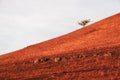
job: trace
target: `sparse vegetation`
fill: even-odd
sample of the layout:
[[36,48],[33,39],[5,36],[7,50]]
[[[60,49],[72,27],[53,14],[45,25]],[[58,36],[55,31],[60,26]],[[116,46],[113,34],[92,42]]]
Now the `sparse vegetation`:
[[78,25],[84,26],[91,21],[89,20],[91,19],[86,19],[88,20],[83,20],[77,24],[80,24]]

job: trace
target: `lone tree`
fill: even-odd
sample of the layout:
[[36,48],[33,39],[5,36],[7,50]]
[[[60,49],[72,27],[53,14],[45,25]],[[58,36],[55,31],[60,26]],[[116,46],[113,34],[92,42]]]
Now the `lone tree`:
[[90,20],[90,19],[86,20],[83,20],[77,24],[80,24],[78,25],[84,26],[91,21]]

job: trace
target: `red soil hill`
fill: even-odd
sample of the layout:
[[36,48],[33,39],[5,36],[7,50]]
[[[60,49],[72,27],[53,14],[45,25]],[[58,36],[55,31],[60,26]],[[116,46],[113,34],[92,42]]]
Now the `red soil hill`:
[[120,13],[115,15],[88,26],[65,35],[57,38],[53,39],[37,44],[33,45],[17,51],[8,54],[2,55],[0,57],[0,80],[120,80],[120,29]]

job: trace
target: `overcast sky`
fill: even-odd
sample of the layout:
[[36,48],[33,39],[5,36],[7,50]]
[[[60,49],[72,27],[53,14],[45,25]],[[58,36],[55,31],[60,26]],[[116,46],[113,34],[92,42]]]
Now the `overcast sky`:
[[44,41],[61,35],[71,32],[80,28],[82,27],[78,25],[78,22],[85,19],[91,19],[91,20],[90,24],[117,13],[120,12],[120,0],[0,0],[0,54],[11,52],[25,47],[30,45]]

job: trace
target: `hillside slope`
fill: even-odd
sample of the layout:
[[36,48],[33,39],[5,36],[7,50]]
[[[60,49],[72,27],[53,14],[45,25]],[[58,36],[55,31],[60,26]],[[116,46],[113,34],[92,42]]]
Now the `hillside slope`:
[[52,39],[44,42],[29,46],[23,49],[10,53],[0,56],[0,80],[119,80],[120,78],[120,62],[119,64],[120,58],[120,13],[102,20],[98,22],[83,28],[57,38]]

